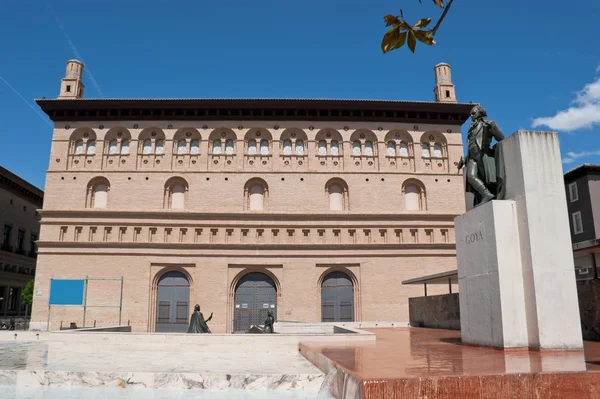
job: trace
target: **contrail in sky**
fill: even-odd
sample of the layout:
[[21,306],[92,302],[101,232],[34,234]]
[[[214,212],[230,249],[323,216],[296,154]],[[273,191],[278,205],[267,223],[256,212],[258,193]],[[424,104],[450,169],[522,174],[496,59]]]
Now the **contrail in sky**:
[[51,122],[42,114],[26,99],[13,87],[1,76],[0,75],[0,80],[1,80],[14,92],[27,104],[30,108],[44,120],[48,125],[53,126]]
[[[85,61],[77,49],[75,45],[68,34],[60,20],[54,12],[50,4],[46,0],[45,3],[47,7],[54,18],[59,28],[63,33],[66,40],[68,44],[72,50],[76,58],[82,62],[85,66]],[[95,79],[92,73],[90,68],[86,65],[85,70],[92,83],[100,97],[104,97],[103,93],[98,83]]]

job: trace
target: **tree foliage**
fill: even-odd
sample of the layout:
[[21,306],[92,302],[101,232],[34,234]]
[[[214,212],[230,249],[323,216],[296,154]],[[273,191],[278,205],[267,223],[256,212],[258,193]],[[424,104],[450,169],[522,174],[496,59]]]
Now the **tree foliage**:
[[22,292],[22,303],[29,305],[31,305],[32,304],[34,288],[34,280],[30,280],[23,289]]
[[444,6],[444,0],[433,0],[436,6],[444,10],[434,27],[430,29],[425,29],[431,24],[432,18],[422,18],[412,25],[406,22],[402,10],[400,10],[400,14],[396,16],[389,14],[383,17],[387,26],[393,26],[385,34],[381,43],[381,47],[384,53],[400,48],[406,44],[410,50],[414,53],[416,47],[417,41],[430,45],[436,45],[434,37],[441,23],[445,17],[454,0],[450,0],[446,6]]

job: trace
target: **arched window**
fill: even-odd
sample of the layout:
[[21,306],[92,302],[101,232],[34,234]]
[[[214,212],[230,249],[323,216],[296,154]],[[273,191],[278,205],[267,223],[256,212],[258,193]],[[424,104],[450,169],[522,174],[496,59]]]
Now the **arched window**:
[[253,178],[247,182],[244,188],[245,194],[245,206],[247,210],[252,211],[261,211],[265,210],[266,206],[266,199],[268,191],[268,187],[265,181],[259,178]]
[[96,144],[95,140],[88,140],[87,145],[87,154],[90,155],[94,155],[96,152]]
[[334,184],[329,187],[329,209],[335,211],[340,211],[344,210],[344,206],[343,193],[342,187],[336,184]]
[[248,146],[247,151],[248,155],[256,155],[257,151],[257,145],[256,140],[253,139],[248,141],[247,146]]
[[165,190],[164,207],[168,209],[182,210],[185,209],[185,205],[186,193],[188,190],[188,186],[187,182],[183,178],[175,177],[168,180],[165,185]]
[[393,141],[391,140],[387,142],[387,156],[394,157],[396,156],[396,143]]
[[228,139],[227,141],[226,139],[226,154],[229,155],[234,153],[234,142],[232,139]]
[[422,157],[425,158],[429,158],[430,156],[430,147],[428,143],[422,143]]
[[195,139],[191,141],[190,146],[190,152],[192,155],[196,155],[200,153],[199,140]]
[[318,154],[322,156],[328,155],[327,154],[327,142],[324,140],[322,140],[318,142]]
[[147,139],[143,141],[143,154],[152,154],[152,141],[149,139]]
[[184,209],[185,197],[185,188],[182,184],[178,184],[171,187],[171,209]]
[[177,154],[186,154],[187,152],[187,144],[185,139],[181,139],[178,141],[177,150]]
[[269,141],[265,139],[262,139],[260,143],[260,151],[261,155],[268,155],[269,153]]
[[99,209],[103,209],[107,207],[108,199],[108,192],[110,188],[109,182],[104,178],[95,178],[90,181],[87,188],[87,192],[86,207],[91,208]]
[[409,180],[405,182],[402,189],[404,196],[404,209],[407,211],[421,211],[426,210],[426,202],[425,189],[421,182],[413,179],[409,179]]
[[442,148],[441,144],[437,143],[434,143],[434,147],[433,156],[436,158],[442,158],[443,156],[442,152]]
[[84,152],[84,145],[83,140],[79,139],[81,140],[77,140],[75,144],[75,153],[76,155],[83,154]]
[[290,139],[285,139],[283,142],[283,154],[286,155],[291,155],[292,153],[292,143]]
[[296,154],[297,155],[301,156],[304,155],[304,141],[302,140],[296,140],[295,146]]
[[372,156],[374,155],[373,150],[373,143],[370,141],[366,141],[365,144],[365,155],[368,156]]
[[330,144],[331,148],[331,154],[334,156],[338,156],[339,154],[339,145],[338,141],[334,140],[332,140]]
[[329,211],[342,211],[347,210],[348,206],[348,187],[345,181],[341,179],[337,178],[333,178],[327,182],[325,188],[329,203]]
[[111,155],[118,154],[118,144],[117,140],[111,140],[109,143],[109,154]]
[[222,153],[222,144],[220,139],[217,139],[213,140],[212,153],[216,155],[217,155]]
[[361,145],[360,141],[355,141],[353,142],[352,155],[355,156],[360,156],[361,154]]
[[108,185],[100,183],[94,186],[93,195],[93,208],[107,208],[108,192]]
[[408,143],[401,141],[399,147],[399,155],[403,157],[408,157],[409,155]]
[[156,142],[156,148],[155,153],[158,155],[160,155],[164,154],[164,140],[160,139],[157,139]]
[[126,155],[129,154],[129,140],[125,139],[126,140],[122,140],[121,145],[121,153],[122,155]]
[[249,210],[254,211],[262,211],[264,208],[264,188],[259,185],[255,185],[250,188],[249,193]]

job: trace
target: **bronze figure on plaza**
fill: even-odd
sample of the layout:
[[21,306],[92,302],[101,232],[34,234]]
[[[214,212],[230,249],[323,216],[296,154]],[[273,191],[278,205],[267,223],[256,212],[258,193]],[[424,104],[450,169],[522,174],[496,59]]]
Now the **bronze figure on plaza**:
[[467,157],[460,159],[458,166],[459,172],[465,165],[467,169],[467,175],[466,192],[474,193],[474,207],[496,199],[504,199],[504,165],[501,148],[497,143],[492,146],[493,139],[500,143],[505,137],[495,122],[487,119],[487,112],[482,106],[478,105],[473,107],[470,114],[472,122],[468,129],[467,146]]
[[199,304],[196,304],[194,310],[193,314],[191,316],[189,327],[187,332],[190,333],[212,333],[206,323],[212,319],[213,314],[211,311],[209,318],[205,320],[202,313],[200,312],[200,308]]
[[263,329],[263,333],[274,333],[274,317],[273,312],[269,309],[267,319],[265,320],[265,324]]

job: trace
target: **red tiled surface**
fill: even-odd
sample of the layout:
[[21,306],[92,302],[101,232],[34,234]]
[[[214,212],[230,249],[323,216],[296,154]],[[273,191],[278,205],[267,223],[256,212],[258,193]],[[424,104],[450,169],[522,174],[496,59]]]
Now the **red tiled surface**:
[[460,332],[447,330],[416,328],[370,330],[377,334],[376,345],[355,344],[349,345],[303,344],[301,349],[311,361],[320,353],[360,381],[363,398],[426,398],[430,399],[465,398],[600,398],[600,342],[585,342],[585,351],[555,351],[501,350],[460,344]]

